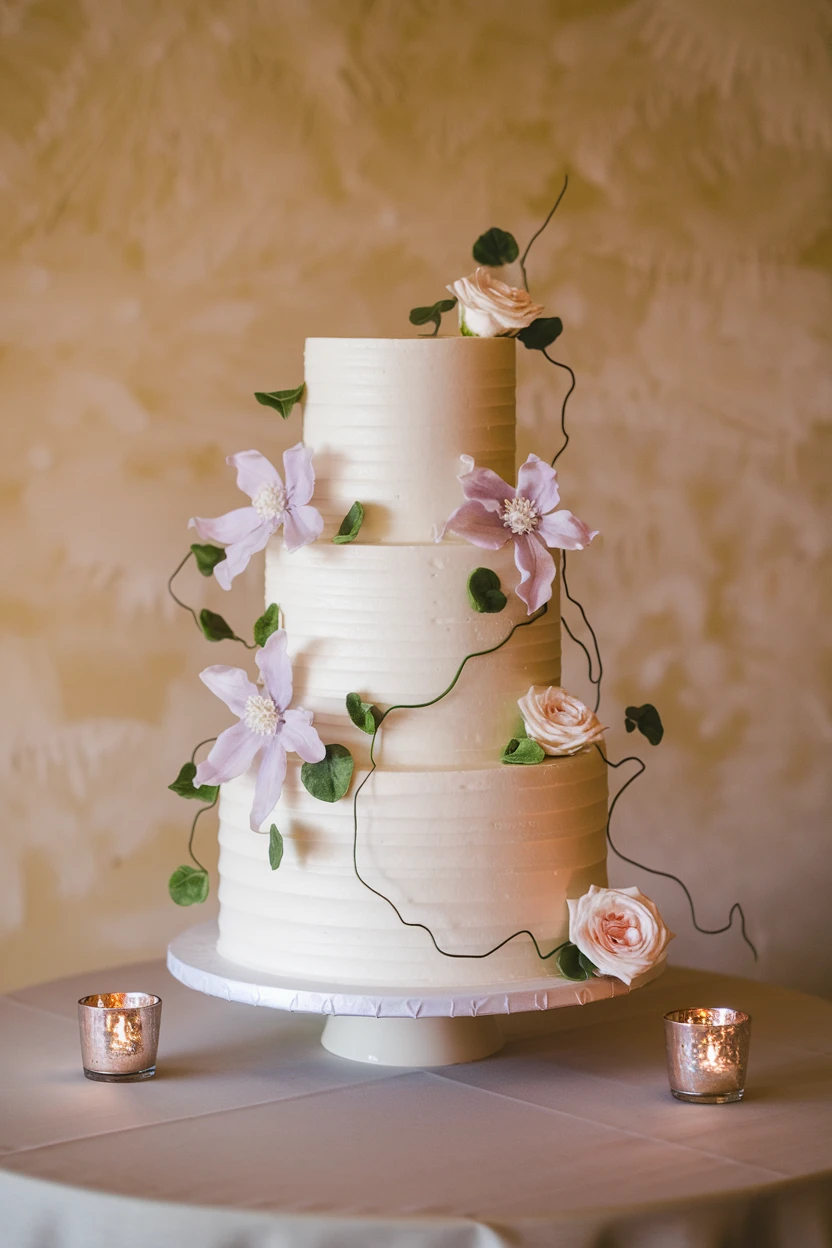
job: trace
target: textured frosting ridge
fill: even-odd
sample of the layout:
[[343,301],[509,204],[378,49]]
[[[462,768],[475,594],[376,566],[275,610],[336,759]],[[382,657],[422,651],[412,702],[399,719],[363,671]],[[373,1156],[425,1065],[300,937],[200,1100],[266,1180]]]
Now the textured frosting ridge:
[[362,539],[406,544],[430,541],[434,525],[439,530],[461,499],[456,473],[463,453],[509,480],[513,478],[515,458],[515,343],[508,338],[466,339],[457,337],[432,339],[307,339],[305,353],[306,402],[304,412],[304,442],[315,451],[316,503],[329,527],[338,525],[356,498],[368,508]]
[[[267,554],[266,599],[280,604],[288,635],[296,702],[315,714],[315,723],[323,738],[347,745],[358,761],[367,758],[369,739],[345,717],[345,695],[353,691],[382,707],[428,701],[448,686],[464,655],[494,647],[518,624],[524,624],[497,653],[469,661],[453,692],[432,708],[394,712],[381,729],[376,755],[381,765],[456,767],[483,766],[493,762],[519,725],[518,696],[534,684],[560,683],[560,633],[557,582],[546,616],[526,627],[526,607],[511,591],[519,577],[510,547],[493,553],[464,544],[397,546],[355,544],[340,547],[321,541],[290,555],[274,540]],[[466,586],[471,571],[485,564],[498,572],[509,602],[500,614],[477,614],[469,604]]]
[[[591,883],[606,884],[607,768],[595,748],[532,767],[494,767],[461,771],[377,770],[364,788],[358,802],[358,863],[364,879],[394,901],[408,920],[427,923],[443,949],[462,954],[482,953],[520,929],[531,928],[545,952],[567,938],[567,898],[583,895]],[[488,959],[446,958],[436,952],[426,932],[404,926],[390,907],[363,887],[352,870],[353,806],[351,798],[328,807],[312,798],[300,783],[298,766],[291,766],[274,818],[284,835],[285,855],[278,872],[268,870],[267,838],[248,829],[252,779],[246,776],[223,787],[220,809],[220,953],[226,958],[278,974],[343,982],[408,986],[490,984],[557,973],[552,961],[541,962],[527,936],[520,937]]]

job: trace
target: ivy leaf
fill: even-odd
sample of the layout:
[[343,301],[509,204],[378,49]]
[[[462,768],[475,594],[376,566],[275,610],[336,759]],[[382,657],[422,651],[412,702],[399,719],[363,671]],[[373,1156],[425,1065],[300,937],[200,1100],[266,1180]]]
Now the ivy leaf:
[[199,619],[200,626],[205,636],[209,641],[216,642],[228,639],[235,639],[235,634],[223,617],[203,607],[200,612]]
[[212,803],[216,800],[219,790],[219,786],[209,785],[202,785],[194,788],[193,782],[197,769],[195,764],[189,761],[182,766],[175,781],[168,786],[169,790],[184,798],[197,800],[203,802]]
[[556,955],[556,962],[561,973],[565,978],[573,981],[582,982],[591,978],[597,973],[597,969],[585,955],[572,943],[568,942]]
[[546,318],[538,318],[525,328],[520,331],[517,336],[527,349],[543,350],[554,342],[557,337],[562,333],[563,325],[560,317],[550,317]]
[[507,598],[500,588],[501,583],[498,575],[491,568],[480,567],[471,572],[467,582],[467,589],[469,601],[474,610],[481,613],[500,613],[507,604]]
[[380,716],[379,712],[375,705],[363,701],[358,693],[352,692],[346,695],[346,708],[352,722],[360,729],[369,735],[373,735]]
[[282,860],[284,849],[284,843],[282,835],[273,822],[270,827],[269,838],[269,860],[270,866],[273,871],[278,869]]
[[357,500],[350,509],[342,522],[336,535],[331,539],[334,544],[346,544],[352,542],[358,534],[364,521],[365,513],[364,506]]
[[664,730],[660,715],[654,705],[648,703],[640,707],[627,707],[625,711],[625,727],[628,733],[632,732],[637,727],[653,746],[659,745],[663,737]]
[[226,553],[224,549],[210,544],[203,545],[199,544],[192,544],[190,548],[194,555],[198,570],[205,577],[210,577],[215,566],[226,559]]
[[304,763],[301,769],[301,779],[304,786],[311,795],[319,800],[333,804],[346,794],[351,782],[354,766],[352,755],[346,747],[338,744],[326,745],[326,753],[324,759],[316,763]]
[[280,626],[279,621],[280,609],[277,603],[272,603],[263,614],[257,620],[254,625],[253,634],[256,645],[263,647],[268,639]]
[[534,765],[542,762],[546,756],[540,744],[527,737],[522,738],[512,738],[505,747],[501,757],[501,763],[512,764]]
[[300,403],[305,391],[305,382],[293,389],[281,390],[270,392],[255,392],[254,397],[260,404],[271,407],[278,411],[284,420],[289,417],[296,403]]
[[473,247],[473,257],[478,264],[493,267],[500,267],[516,260],[519,254],[519,247],[513,235],[497,227],[493,227],[478,237]]
[[177,905],[186,906],[203,903],[207,899],[209,892],[209,880],[208,873],[202,869],[197,869],[188,865],[182,865],[176,869],[170,877],[168,884],[169,893],[171,898]]
[[435,327],[432,337],[436,336],[440,327],[442,314],[449,312],[456,306],[458,300],[454,297],[440,300],[430,306],[424,306],[411,309],[409,316],[410,323],[417,326],[433,323]]

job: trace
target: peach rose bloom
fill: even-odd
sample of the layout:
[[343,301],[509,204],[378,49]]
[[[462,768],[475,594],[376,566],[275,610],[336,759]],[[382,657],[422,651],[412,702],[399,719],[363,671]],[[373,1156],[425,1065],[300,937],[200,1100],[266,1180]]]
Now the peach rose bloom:
[[666,957],[667,946],[674,935],[665,925],[655,904],[634,886],[620,889],[602,888],[592,885],[587,893],[577,899],[568,899],[569,919],[569,940],[595,965],[599,973],[614,976],[629,985],[634,978],[653,968]]

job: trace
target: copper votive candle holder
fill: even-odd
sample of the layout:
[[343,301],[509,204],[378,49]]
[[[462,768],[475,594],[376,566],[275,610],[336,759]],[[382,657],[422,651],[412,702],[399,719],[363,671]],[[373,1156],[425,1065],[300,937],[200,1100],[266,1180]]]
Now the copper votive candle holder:
[[741,1011],[724,1007],[695,1007],[673,1010],[664,1016],[667,1064],[671,1092],[676,1099],[692,1103],[719,1104],[740,1101],[744,1095],[750,1037],[750,1017]]
[[82,1060],[85,1077],[95,1081],[124,1082],[148,1079],[154,1076],[160,1026],[162,1002],[158,996],[140,992],[95,994],[81,998],[78,1006]]

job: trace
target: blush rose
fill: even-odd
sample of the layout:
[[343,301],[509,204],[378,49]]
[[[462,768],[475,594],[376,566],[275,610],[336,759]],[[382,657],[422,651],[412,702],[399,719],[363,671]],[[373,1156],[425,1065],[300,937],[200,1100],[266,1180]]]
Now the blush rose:
[[518,702],[528,736],[539,744],[547,755],[560,756],[573,754],[586,747],[602,740],[605,729],[595,714],[580,701],[559,687],[533,686]]
[[667,946],[674,935],[665,925],[655,904],[635,887],[612,889],[592,885],[587,893],[576,899],[568,899],[569,919],[569,939],[597,969],[599,973],[615,977],[629,985],[635,978],[656,966],[666,955]]
[[460,327],[464,333],[478,337],[515,336],[540,316],[545,308],[534,303],[527,291],[510,286],[495,277],[489,268],[480,265],[471,276],[459,279],[446,287],[459,301]]

